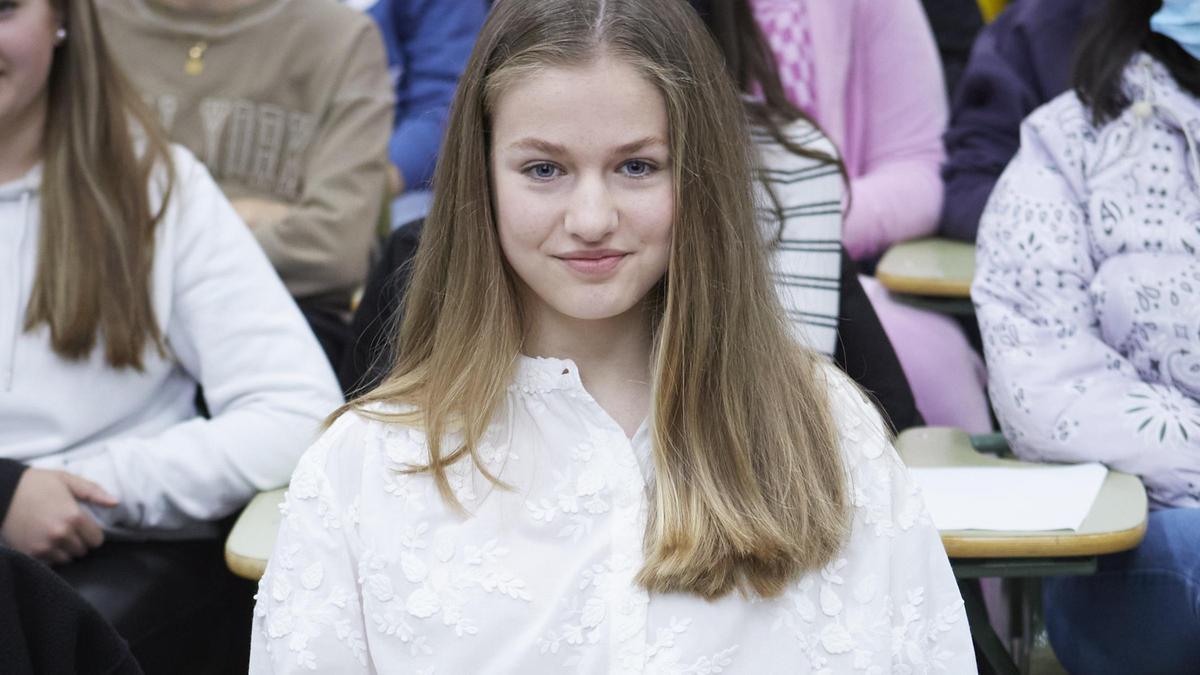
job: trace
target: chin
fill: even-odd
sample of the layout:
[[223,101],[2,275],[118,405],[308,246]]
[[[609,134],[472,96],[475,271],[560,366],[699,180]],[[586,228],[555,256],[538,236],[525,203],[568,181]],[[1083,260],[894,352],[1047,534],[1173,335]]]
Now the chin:
[[593,299],[589,301],[581,300],[577,302],[564,302],[553,305],[555,310],[562,315],[572,319],[584,321],[601,321],[615,318],[626,314],[639,304],[635,301],[620,301],[607,299],[600,301]]
[[565,311],[559,308],[559,313],[569,318],[582,321],[601,321],[619,317],[627,313],[632,308],[628,307],[615,308],[613,309],[592,307],[586,308],[573,307]]

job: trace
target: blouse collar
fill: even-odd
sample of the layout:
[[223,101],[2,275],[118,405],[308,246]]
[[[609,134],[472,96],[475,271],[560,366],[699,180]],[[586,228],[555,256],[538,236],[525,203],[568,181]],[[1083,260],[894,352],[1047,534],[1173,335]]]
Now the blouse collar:
[[41,184],[43,169],[43,163],[39,162],[23,175],[8,182],[0,184],[0,201],[15,200],[27,193],[34,194],[38,192]]
[[583,391],[583,386],[578,373],[578,368],[572,360],[547,357],[532,357],[518,354],[512,388],[528,393],[546,393],[556,391]]
[[[510,390],[518,391],[524,394],[544,394],[558,391],[590,398],[590,394],[584,388],[575,362],[569,359],[542,357],[532,357],[521,354],[517,358],[514,378]],[[651,448],[651,421],[648,415],[630,441],[644,481],[648,486],[653,482],[655,473]],[[614,421],[613,429],[619,430]]]

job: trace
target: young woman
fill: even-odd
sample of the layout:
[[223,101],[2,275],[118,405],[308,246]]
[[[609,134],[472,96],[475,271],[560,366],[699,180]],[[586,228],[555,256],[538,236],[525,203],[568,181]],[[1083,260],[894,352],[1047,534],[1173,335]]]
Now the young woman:
[[974,299],[983,333],[995,409],[1014,451],[1026,458],[1057,462],[1097,461],[1142,477],[1152,502],[1145,539],[1135,551],[1103,558],[1097,575],[1046,580],[1047,626],[1057,654],[1072,673],[1171,673],[1192,671],[1200,661],[1200,381],[1198,376],[1200,283],[1200,165],[1195,136],[1200,125],[1200,27],[1194,2],[1151,0],[1110,0],[1083,36],[1072,89],[1033,113],[1023,125],[1021,149],[1000,179],[981,220]]
[[[344,347],[352,296],[364,281],[383,206],[391,193],[388,184],[388,140],[391,133],[393,95],[384,44],[377,24],[359,11],[328,0],[107,0],[98,3],[113,52],[141,95],[151,102],[169,139],[193,152],[217,181],[301,307],[332,363],[337,363]],[[436,87],[426,86],[420,105],[430,123],[437,118]],[[403,76],[410,79],[429,75],[430,64],[411,62]],[[437,132],[425,128],[422,133],[436,143]],[[414,162],[416,167],[431,160],[427,157]]]
[[742,104],[702,23],[683,0],[501,0],[484,27],[457,95],[435,183],[435,201],[416,260],[395,368],[380,387],[345,409],[297,468],[256,612],[251,672],[334,671],[472,672],[756,672],[915,668],[975,672],[963,608],[938,537],[892,448],[879,416],[846,378],[795,342],[772,285],[754,211],[752,158]]
[[[160,581],[172,575],[181,545],[104,543],[106,539],[217,539],[217,520],[235,511],[257,491],[284,483],[323,416],[341,403],[336,384],[317,343],[250,233],[204,170],[186,151],[168,146],[109,57],[91,0],[23,0],[0,3],[0,317],[0,537],[5,545],[50,562],[121,629],[134,623],[159,636],[213,597],[200,580],[183,575],[166,588]],[[210,418],[201,417],[195,406],[200,385]],[[165,613],[160,622],[137,619],[141,611]],[[142,635],[125,634],[137,653]]]

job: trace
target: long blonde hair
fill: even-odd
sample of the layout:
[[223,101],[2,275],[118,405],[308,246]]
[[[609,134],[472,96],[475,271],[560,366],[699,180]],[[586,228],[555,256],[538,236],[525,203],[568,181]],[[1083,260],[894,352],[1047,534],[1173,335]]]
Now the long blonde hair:
[[[454,462],[471,460],[482,474],[502,486],[477,457],[477,445],[504,401],[524,335],[515,281],[500,249],[489,185],[489,122],[496,99],[513,79],[538,68],[584,64],[604,51],[634,65],[662,92],[668,112],[676,208],[668,273],[649,298],[655,314],[655,349],[652,367],[654,484],[639,582],[649,590],[690,592],[712,599],[738,588],[768,597],[781,593],[789,582],[833,559],[848,531],[847,481],[818,358],[794,343],[775,296],[756,224],[751,170],[754,160],[740,99],[702,22],[682,0],[500,0],[493,9],[460,82],[435,178],[435,197],[416,258],[393,369],[378,388],[345,406],[378,420],[423,426],[429,440],[429,463],[412,469],[431,473],[446,503],[457,506],[446,471]],[[442,447],[449,431],[464,439],[457,447]],[[381,412],[378,403],[399,404],[408,412]]]
[[[173,175],[166,144],[153,119],[126,79],[122,76],[108,50],[92,0],[53,0],[53,5],[67,32],[67,39],[56,49],[48,79],[47,116],[44,135],[40,238],[36,273],[25,319],[25,331],[47,323],[53,350],[71,360],[88,357],[102,336],[106,362],[114,368],[140,368],[147,344],[162,350],[162,337],[152,309],[150,288],[154,251],[154,230],[168,199]],[[155,166],[167,171],[162,208],[153,212],[149,197],[150,175]]]

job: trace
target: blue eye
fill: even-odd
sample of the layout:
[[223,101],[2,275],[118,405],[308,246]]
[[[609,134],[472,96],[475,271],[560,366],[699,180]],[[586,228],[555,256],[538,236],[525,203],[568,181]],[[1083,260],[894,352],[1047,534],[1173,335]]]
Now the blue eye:
[[655,171],[655,167],[645,160],[639,160],[635,159],[624,163],[620,169],[626,176],[634,178],[642,178],[647,176]]
[[561,173],[558,167],[548,162],[541,162],[532,165],[523,170],[525,173],[536,180],[543,181],[551,180],[557,177]]

